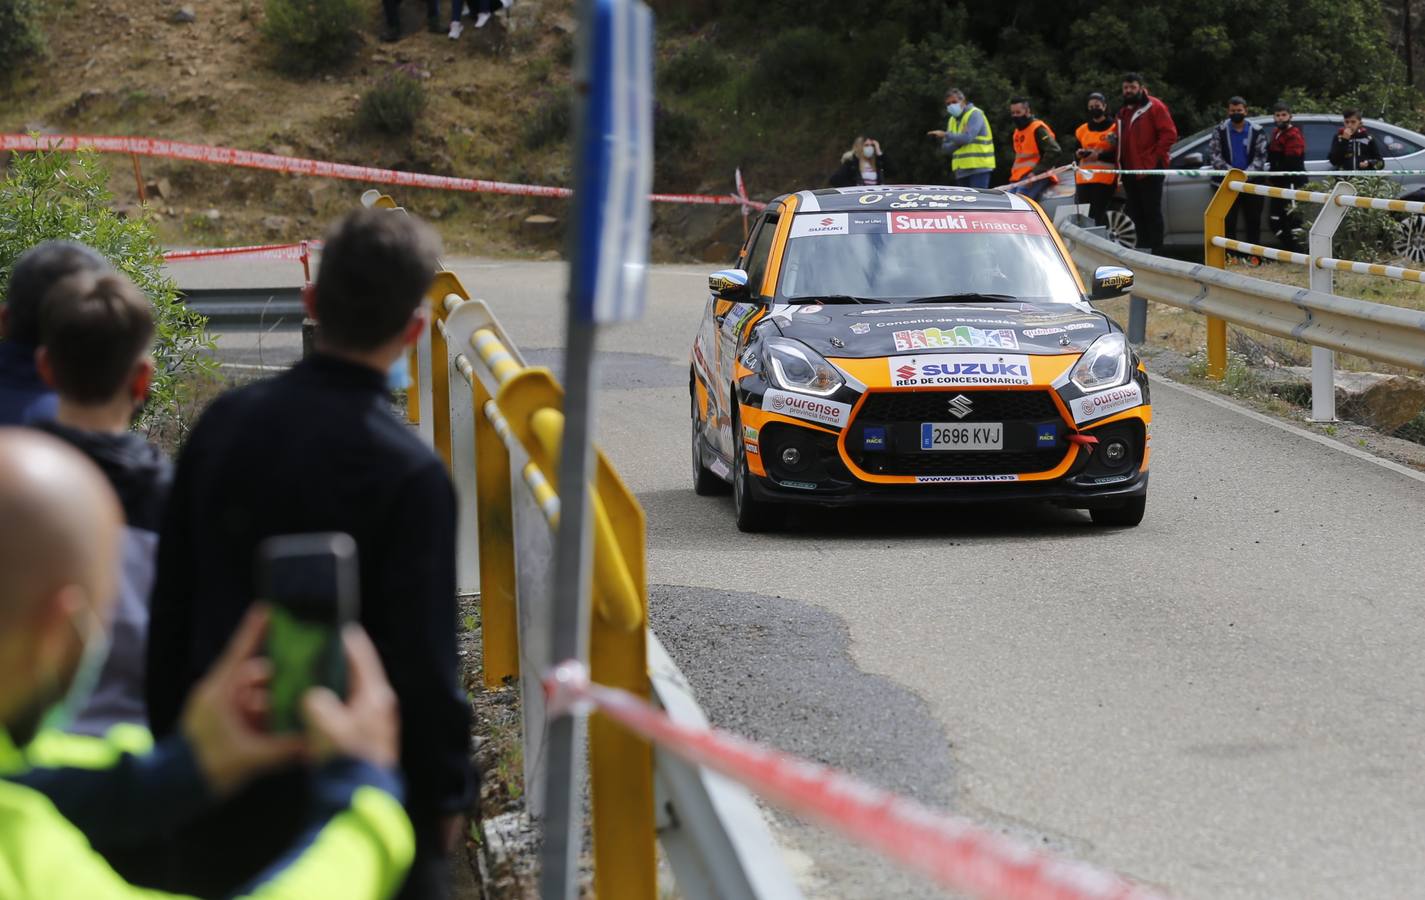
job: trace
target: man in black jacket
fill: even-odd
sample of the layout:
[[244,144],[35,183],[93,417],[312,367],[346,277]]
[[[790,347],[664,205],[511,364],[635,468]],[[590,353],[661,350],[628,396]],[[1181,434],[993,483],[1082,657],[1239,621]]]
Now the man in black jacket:
[[[409,216],[363,209],[340,221],[326,241],[319,278],[304,299],[318,326],[317,352],[287,373],[222,396],[203,414],[180,457],[160,544],[148,658],[149,715],[157,736],[172,730],[188,690],[217,656],[254,596],[253,553],[262,538],[287,533],[342,531],[355,537],[359,554],[361,623],[373,639],[401,703],[401,765],[408,786],[407,805],[417,835],[417,857],[402,897],[444,897],[449,881],[446,859],[474,790],[469,763],[468,706],[458,680],[455,594],[456,498],[443,463],[392,415],[387,374],[399,370],[426,321],[422,298],[434,278],[438,245],[432,230]],[[301,824],[307,777],[297,770],[253,786],[179,840],[177,889],[204,895],[229,893],[279,857]]]
[[1335,137],[1328,155],[1329,160],[1335,169],[1354,171],[1384,169],[1383,157],[1373,134],[1369,133],[1362,123],[1360,111],[1351,107],[1343,112],[1344,124]]

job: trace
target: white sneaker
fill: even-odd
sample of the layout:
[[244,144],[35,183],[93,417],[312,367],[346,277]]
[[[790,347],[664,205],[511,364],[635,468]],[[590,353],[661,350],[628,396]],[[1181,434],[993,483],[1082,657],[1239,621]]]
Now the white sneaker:
[[464,26],[460,21],[453,21],[450,25],[448,36],[450,40],[457,40],[463,32]]
[[478,29],[484,27],[491,17],[491,13],[486,12],[482,12],[477,15],[473,26]]

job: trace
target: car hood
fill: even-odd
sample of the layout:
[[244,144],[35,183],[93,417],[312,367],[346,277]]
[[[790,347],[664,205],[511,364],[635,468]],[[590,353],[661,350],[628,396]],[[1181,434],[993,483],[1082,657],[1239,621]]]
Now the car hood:
[[877,305],[776,305],[768,317],[782,335],[801,341],[826,357],[871,358],[911,353],[1010,351],[1026,354],[1057,355],[1084,350],[1101,335],[1117,330],[1106,316],[1085,305],[1020,303]]

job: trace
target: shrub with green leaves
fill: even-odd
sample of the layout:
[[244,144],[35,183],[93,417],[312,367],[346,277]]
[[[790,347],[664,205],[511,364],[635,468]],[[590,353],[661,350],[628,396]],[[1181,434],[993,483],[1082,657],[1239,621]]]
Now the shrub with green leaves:
[[38,23],[41,6],[39,0],[0,0],[0,78],[10,75],[19,64],[44,50],[44,39]]
[[361,25],[367,21],[369,13],[368,4],[362,0],[265,0],[265,19],[261,30],[272,48],[279,67],[292,72],[302,74],[336,67],[350,60],[361,43]]
[[[1337,258],[1368,262],[1384,261],[1393,256],[1395,244],[1400,235],[1400,216],[1384,210],[1351,208],[1342,219],[1332,240],[1332,254]],[[1340,181],[1348,181],[1354,185],[1358,196],[1386,198],[1394,198],[1399,195],[1400,185],[1395,179],[1378,176],[1356,176],[1348,178],[1336,178],[1307,185],[1310,190],[1328,192]],[[1315,219],[1320,205],[1304,205],[1307,223]]]
[[16,259],[29,248],[45,240],[63,239],[81,242],[95,249],[127,276],[154,302],[157,324],[155,355],[157,370],[148,412],[153,416],[177,415],[183,381],[211,372],[211,357],[205,353],[213,348],[204,317],[188,309],[179,298],[175,282],[163,272],[162,248],[148,219],[123,219],[111,209],[112,196],[108,188],[108,174],[91,153],[69,154],[56,152],[16,154],[6,177],[0,183],[0,253],[0,296],[4,296]]
[[363,97],[358,112],[358,121],[362,129],[396,135],[402,135],[411,133],[427,103],[427,96],[424,86],[415,74],[403,68],[397,68],[383,76]]

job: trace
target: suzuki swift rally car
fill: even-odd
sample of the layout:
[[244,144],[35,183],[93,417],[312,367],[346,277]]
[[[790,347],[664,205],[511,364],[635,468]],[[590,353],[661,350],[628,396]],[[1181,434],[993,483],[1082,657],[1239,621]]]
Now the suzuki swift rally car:
[[1146,509],[1151,412],[1147,374],[1117,325],[1088,302],[1126,294],[1134,279],[1126,268],[1100,267],[1089,294],[1040,207],[1016,195],[965,188],[891,186],[805,191],[780,197],[759,217],[735,267],[709,276],[710,297],[692,349],[690,370],[692,467],[696,492],[708,495],[731,483],[738,527],[750,531],[774,526],[789,503],[831,506],[867,503],[1039,500],[1087,510],[1100,525],[1136,526]]

